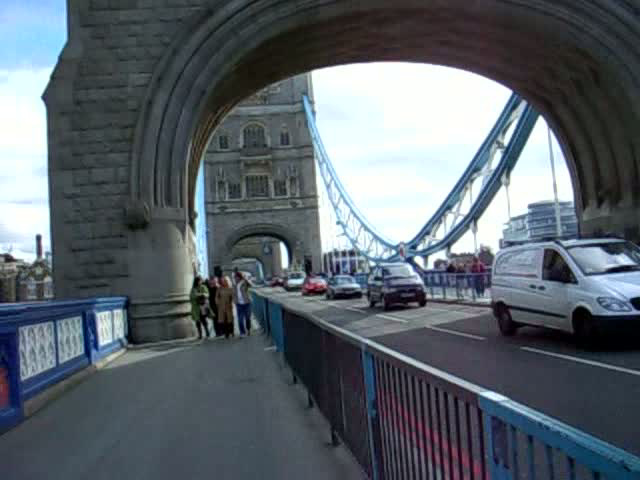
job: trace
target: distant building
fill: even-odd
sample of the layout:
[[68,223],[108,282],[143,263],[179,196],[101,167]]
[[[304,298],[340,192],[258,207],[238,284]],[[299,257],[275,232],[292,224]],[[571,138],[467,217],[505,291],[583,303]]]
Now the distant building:
[[434,270],[445,270],[450,263],[455,265],[459,264],[469,268],[476,256],[485,267],[491,267],[494,259],[494,255],[491,247],[485,245],[481,245],[477,253],[464,252],[462,253],[451,253],[447,259],[438,259],[434,261]]
[[[557,237],[555,201],[542,201],[534,203],[528,205],[528,212],[520,216],[512,217],[503,230],[503,237],[500,243],[503,246],[510,243],[518,243],[530,241],[538,241],[547,238]],[[578,235],[578,223],[574,207],[573,202],[559,202],[561,231],[563,237],[574,237]]]
[[369,273],[369,263],[367,259],[353,249],[335,249],[328,252],[323,253],[322,257],[323,269],[324,272],[332,275],[344,274]]
[[36,235],[36,259],[31,265],[8,254],[0,254],[0,303],[7,303],[48,300],[53,298],[53,286],[51,268],[43,257],[41,235]]
[[15,302],[17,297],[16,286],[17,288],[17,276],[19,272],[20,266],[23,262],[15,258],[9,253],[0,254],[0,303]]

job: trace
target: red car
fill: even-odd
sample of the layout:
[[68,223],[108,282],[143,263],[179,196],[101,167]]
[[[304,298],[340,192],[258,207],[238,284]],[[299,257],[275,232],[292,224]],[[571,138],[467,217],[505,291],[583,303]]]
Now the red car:
[[302,295],[319,294],[324,294],[327,289],[327,284],[326,280],[320,277],[312,277],[308,276],[305,280],[302,287]]

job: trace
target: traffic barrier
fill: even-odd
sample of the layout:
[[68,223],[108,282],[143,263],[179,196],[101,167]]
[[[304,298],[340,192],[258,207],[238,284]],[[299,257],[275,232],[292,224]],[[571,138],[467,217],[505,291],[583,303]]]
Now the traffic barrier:
[[443,271],[424,271],[422,275],[423,280],[428,297],[435,300],[462,301],[469,301],[483,303],[487,303],[490,299],[491,277],[491,270],[483,273],[450,273]]
[[75,373],[119,350],[126,347],[128,330],[127,313],[127,299],[122,297],[61,301],[0,306],[0,433],[14,426],[24,418],[24,403],[38,394]]
[[266,311],[266,307],[267,301],[262,297],[258,295],[257,296],[255,292],[251,292],[252,301],[251,306],[253,315],[258,321],[260,325],[266,333],[268,330],[268,316]]
[[344,442],[369,477],[373,479],[412,478],[497,480],[540,479],[640,479],[640,459],[622,450],[497,394],[470,383],[335,326],[308,313],[295,311],[263,296],[273,326],[275,317],[282,317],[283,353],[296,382],[299,378],[308,391],[310,406],[316,405],[329,422],[332,443]]

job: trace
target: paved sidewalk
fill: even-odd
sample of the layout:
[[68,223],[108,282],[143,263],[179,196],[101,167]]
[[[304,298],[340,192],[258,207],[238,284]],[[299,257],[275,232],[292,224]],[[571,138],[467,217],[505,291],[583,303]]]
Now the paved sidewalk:
[[317,411],[306,409],[306,397],[300,387],[290,385],[290,373],[280,363],[263,336],[254,333],[251,337],[149,347],[130,351],[16,428],[0,437],[0,476],[3,480],[50,479],[181,479],[340,479],[363,478],[361,471],[343,447],[329,447],[329,427]]

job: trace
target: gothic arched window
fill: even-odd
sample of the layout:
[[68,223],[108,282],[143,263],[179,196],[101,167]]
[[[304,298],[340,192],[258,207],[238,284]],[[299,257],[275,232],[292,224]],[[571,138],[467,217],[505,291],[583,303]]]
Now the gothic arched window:
[[267,146],[266,141],[265,132],[264,128],[260,125],[256,124],[252,124],[244,128],[243,135],[243,142],[245,148],[263,148]]
[[288,130],[286,126],[284,126],[281,131],[280,136],[280,145],[283,146],[290,146],[290,135]]

